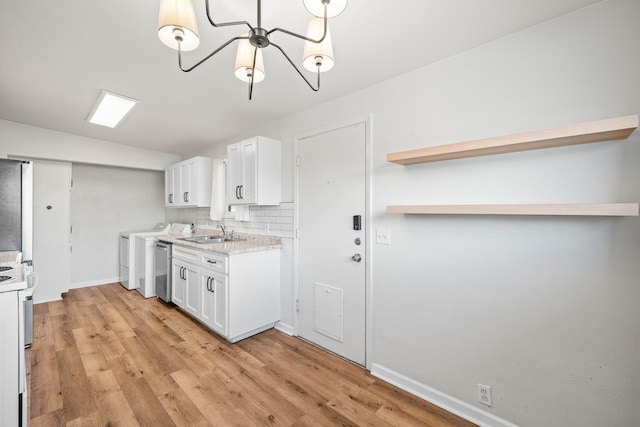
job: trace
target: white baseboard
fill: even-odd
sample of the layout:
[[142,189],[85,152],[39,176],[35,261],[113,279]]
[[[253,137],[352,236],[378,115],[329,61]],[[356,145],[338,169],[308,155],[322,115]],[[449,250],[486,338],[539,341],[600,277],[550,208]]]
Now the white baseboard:
[[99,285],[115,283],[119,283],[120,282],[120,278],[118,277],[114,277],[116,278],[110,278],[95,280],[84,282],[79,282],[73,283],[69,285],[69,289],[74,289],[94,286]]
[[427,401],[433,404],[480,426],[485,427],[518,427],[517,425],[473,406],[452,396],[446,394],[378,364],[373,363],[371,369],[371,374]]
[[290,336],[293,336],[293,326],[290,325],[282,322],[277,322],[277,323],[274,328]]

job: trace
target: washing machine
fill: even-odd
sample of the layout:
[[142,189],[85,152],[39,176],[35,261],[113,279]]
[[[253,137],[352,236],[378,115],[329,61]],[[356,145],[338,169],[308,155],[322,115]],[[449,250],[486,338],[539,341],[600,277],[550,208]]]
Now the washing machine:
[[170,225],[166,224],[158,224],[155,228],[150,229],[131,231],[125,231],[120,234],[119,254],[120,274],[120,282],[127,290],[137,289],[137,282],[135,278],[135,272],[136,250],[135,246],[136,240],[136,236],[151,235],[155,235],[169,232]]

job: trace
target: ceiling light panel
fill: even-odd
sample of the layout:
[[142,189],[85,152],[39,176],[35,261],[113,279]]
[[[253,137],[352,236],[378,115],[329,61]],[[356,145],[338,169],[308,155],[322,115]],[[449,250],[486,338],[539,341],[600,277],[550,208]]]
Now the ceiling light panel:
[[110,92],[102,90],[87,120],[88,122],[112,128],[116,127],[119,123],[126,115],[139,101]]

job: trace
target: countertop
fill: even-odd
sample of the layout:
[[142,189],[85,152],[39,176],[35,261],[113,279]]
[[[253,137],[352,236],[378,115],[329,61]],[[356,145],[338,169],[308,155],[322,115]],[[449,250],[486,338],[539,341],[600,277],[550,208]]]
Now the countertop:
[[239,254],[269,250],[280,249],[282,246],[280,238],[269,236],[235,233],[236,236],[244,240],[239,240],[228,242],[203,244],[185,241],[180,239],[186,237],[209,236],[215,236],[222,237],[221,233],[217,233],[210,230],[197,230],[189,236],[175,236],[167,235],[159,236],[159,240],[171,243],[176,245],[194,249],[213,252],[230,255],[233,254]]

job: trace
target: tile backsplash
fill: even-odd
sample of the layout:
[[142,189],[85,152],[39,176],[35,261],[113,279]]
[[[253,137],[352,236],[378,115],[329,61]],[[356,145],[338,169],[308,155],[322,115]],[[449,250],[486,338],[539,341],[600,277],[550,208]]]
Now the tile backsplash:
[[[282,203],[278,206],[249,206],[248,215],[244,215],[246,220],[237,220],[234,212],[230,212],[224,217],[222,221],[229,231],[233,230],[240,233],[244,233],[275,236],[285,238],[294,238],[294,213],[293,202]],[[214,221],[210,219],[210,208],[197,208],[196,228],[205,229],[217,229],[220,221]]]

